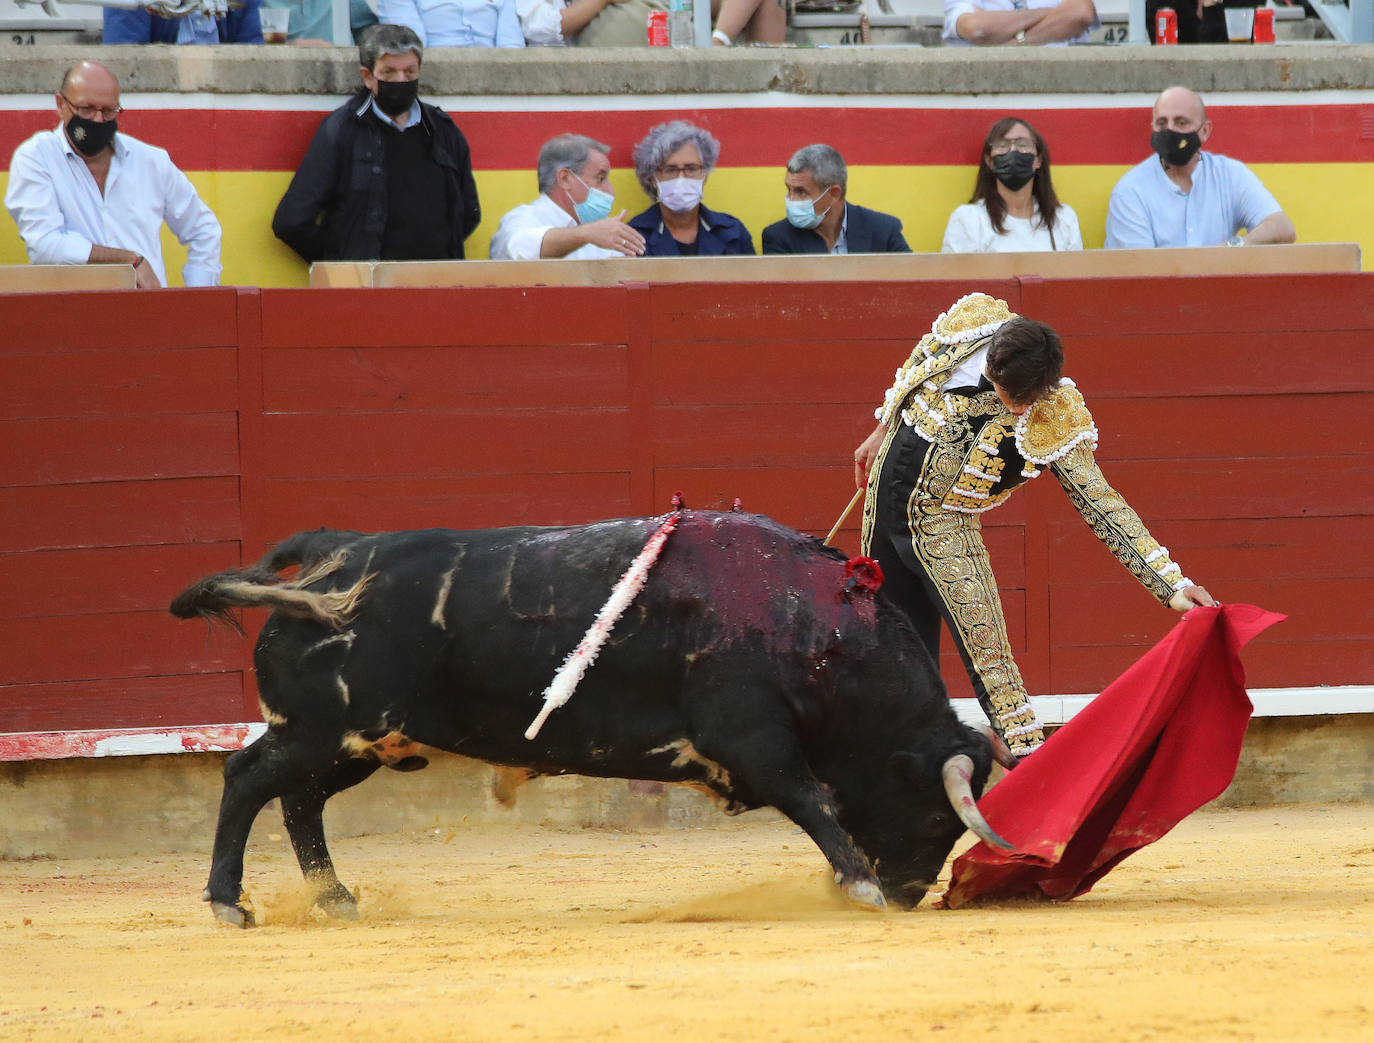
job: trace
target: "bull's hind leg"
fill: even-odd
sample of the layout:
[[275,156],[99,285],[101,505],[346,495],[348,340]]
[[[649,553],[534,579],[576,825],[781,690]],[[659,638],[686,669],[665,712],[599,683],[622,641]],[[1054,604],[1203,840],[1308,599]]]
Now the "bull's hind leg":
[[282,797],[282,806],[285,825],[302,872],[309,886],[314,890],[314,902],[329,915],[345,919],[357,919],[357,900],[338,879],[327,847],[322,818],[324,804],[331,796],[363,781],[372,775],[380,765],[378,761],[351,759],[336,764],[330,774]]
[[270,800],[303,789],[315,775],[328,772],[338,749],[338,742],[325,742],[318,736],[292,740],[269,728],[265,734],[247,748],[228,757],[224,769],[224,787],[216,830],[209,880],[202,899],[211,903],[215,916],[222,921],[238,927],[253,927],[254,916],[241,900],[244,853],[253,822],[264,805]]

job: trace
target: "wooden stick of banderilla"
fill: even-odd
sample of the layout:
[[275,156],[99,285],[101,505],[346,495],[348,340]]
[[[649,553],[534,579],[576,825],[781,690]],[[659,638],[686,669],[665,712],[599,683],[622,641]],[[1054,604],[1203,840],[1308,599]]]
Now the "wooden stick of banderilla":
[[829,545],[836,535],[839,530],[860,500],[864,495],[865,489],[859,489],[855,493],[829,533],[822,545]]

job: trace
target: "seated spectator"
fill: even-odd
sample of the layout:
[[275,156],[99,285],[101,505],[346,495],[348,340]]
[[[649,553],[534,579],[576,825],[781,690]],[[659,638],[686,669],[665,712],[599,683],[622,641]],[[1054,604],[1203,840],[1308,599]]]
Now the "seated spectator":
[[546,143],[539,152],[537,176],[540,194],[532,203],[520,205],[503,215],[490,244],[490,257],[494,260],[530,260],[544,258],[592,259],[642,255],[646,246],[641,233],[624,222],[624,209],[612,216],[614,198],[610,183],[609,146],[582,135],[562,134]]
[[658,201],[629,222],[645,239],[645,254],[654,256],[755,254],[749,230],[734,216],[709,210],[701,202],[706,181],[719,159],[719,143],[711,134],[683,120],[656,125],[634,150],[635,172],[646,193]]
[[597,19],[609,8],[624,4],[627,0],[516,0],[517,12],[526,44],[530,46],[557,46],[577,43],[579,34]]
[[225,16],[217,19],[201,12],[174,18],[163,18],[144,8],[129,10],[104,8],[102,14],[102,43],[107,44],[263,44],[259,12],[263,0],[243,0],[242,6],[230,8]]
[[417,100],[423,50],[415,34],[402,26],[380,24],[365,30],[359,52],[362,89],[322,121],[273,218],[273,233],[308,262],[323,260],[420,260],[465,258],[464,242],[480,222],[480,208],[467,141],[450,117],[438,108]]
[[1078,219],[1072,208],[1059,202],[1052,183],[1049,149],[1041,135],[1028,122],[1009,116],[994,123],[985,140],[971,201],[954,209],[945,230],[941,253],[1019,252],[1083,249]]
[[[300,46],[333,46],[333,0],[262,0],[263,9],[286,9],[290,14],[287,29],[287,42]],[[366,0],[349,0],[350,28],[355,45],[361,42],[361,32],[378,23],[378,17]]]
[[717,18],[712,37],[712,46],[731,46],[734,38],[742,34],[749,43],[781,43],[785,41],[787,26],[787,13],[786,0],[715,0],[712,5],[713,13]]
[[1106,224],[1107,249],[1290,243],[1296,240],[1294,225],[1256,175],[1238,160],[1201,150],[1213,128],[1200,95],[1177,85],[1162,92],[1153,106],[1150,145],[1156,154],[1125,173],[1110,194]]
[[786,219],[768,226],[762,234],[762,254],[806,253],[825,254],[912,252],[901,233],[901,223],[897,218],[850,203],[846,200],[847,168],[841,155],[829,145],[813,144],[801,149],[788,160],[786,178]]
[[415,32],[424,46],[487,47],[519,48],[526,46],[514,0],[378,0],[378,16],[381,22],[406,26]]
[[188,249],[182,275],[185,286],[217,286],[221,270],[221,227],[216,217],[165,151],[119,132],[120,98],[118,81],[105,65],[87,60],[67,70],[55,99],[61,125],[30,137],[17,148],[10,163],[5,205],[16,222],[31,264],[123,264],[133,267],[137,288],[167,286],[161,241],[163,222]]
[[1033,45],[1060,45],[1070,43],[1088,43],[1090,31],[1100,27],[1101,23],[1092,0],[944,0],[944,25],[942,39],[947,46],[1022,44]]

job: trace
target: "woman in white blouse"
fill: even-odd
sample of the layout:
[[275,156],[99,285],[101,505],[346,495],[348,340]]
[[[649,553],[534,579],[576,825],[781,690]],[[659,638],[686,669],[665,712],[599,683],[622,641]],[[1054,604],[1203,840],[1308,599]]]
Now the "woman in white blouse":
[[1052,183],[1049,149],[1041,135],[1028,122],[1010,116],[996,122],[986,137],[971,201],[956,208],[946,226],[941,251],[953,253],[995,252],[1024,252],[1083,249],[1078,217],[1071,207],[1059,202]]

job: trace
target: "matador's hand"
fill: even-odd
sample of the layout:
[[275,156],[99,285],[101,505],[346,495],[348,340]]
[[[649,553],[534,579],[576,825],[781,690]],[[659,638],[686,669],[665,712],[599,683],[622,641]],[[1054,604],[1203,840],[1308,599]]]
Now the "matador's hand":
[[872,464],[881,448],[884,439],[886,435],[886,427],[880,423],[866,440],[854,451],[854,461],[856,488],[862,489],[866,487],[869,473]]
[[1176,592],[1169,600],[1168,606],[1182,613],[1196,607],[1215,607],[1220,604],[1201,586],[1193,585]]

